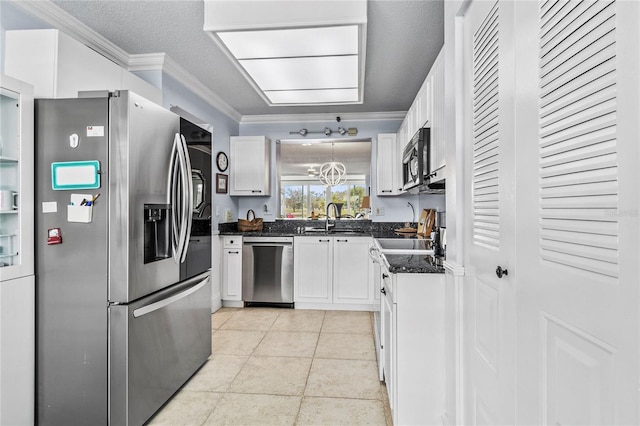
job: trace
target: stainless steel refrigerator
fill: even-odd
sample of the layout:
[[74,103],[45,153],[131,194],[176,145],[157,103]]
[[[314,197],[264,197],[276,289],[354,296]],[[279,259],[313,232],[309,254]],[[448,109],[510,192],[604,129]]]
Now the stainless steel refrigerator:
[[207,359],[211,352],[211,304],[210,270],[194,272],[196,276],[180,277],[180,265],[186,261],[192,214],[191,173],[185,140],[179,133],[179,116],[131,92],[121,91],[95,97],[36,101],[36,416],[38,424],[49,425],[141,425],[153,415]]

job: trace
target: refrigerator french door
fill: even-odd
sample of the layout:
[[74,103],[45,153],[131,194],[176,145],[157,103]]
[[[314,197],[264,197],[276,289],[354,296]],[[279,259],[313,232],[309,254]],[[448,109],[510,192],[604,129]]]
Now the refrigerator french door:
[[181,279],[180,264],[186,261],[191,222],[191,173],[185,140],[179,133],[179,116],[131,92],[119,91],[104,97],[36,101],[36,330],[36,415],[38,424],[141,425],[206,361],[211,351],[209,270]]

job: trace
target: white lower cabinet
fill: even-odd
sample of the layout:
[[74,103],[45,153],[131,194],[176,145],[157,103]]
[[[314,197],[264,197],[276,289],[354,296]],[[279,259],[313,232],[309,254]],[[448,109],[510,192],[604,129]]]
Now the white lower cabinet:
[[222,292],[223,305],[230,306],[241,306],[242,302],[242,236],[223,236]]
[[369,249],[372,243],[371,238],[365,237],[335,237],[333,256],[334,261],[333,274],[333,299],[334,303],[356,304],[373,304],[373,287],[370,279],[372,265],[371,267],[369,256]]
[[345,308],[373,308],[373,287],[370,279],[372,266],[369,260],[368,252],[372,242],[371,237],[352,237],[303,236],[294,238],[294,300],[298,308],[312,308],[317,304],[327,309],[330,304]]
[[0,282],[0,425],[6,425],[33,424],[34,420],[33,409],[34,405],[35,357],[34,349],[35,345],[35,280],[34,275],[28,276]]
[[392,340],[396,337],[394,332],[395,326],[394,309],[395,305],[392,300],[391,289],[391,280],[387,272],[383,272],[381,286],[382,295],[381,300],[381,357],[379,361],[382,365],[383,375],[389,399],[391,411],[394,412],[396,395],[394,379],[395,379],[395,364],[392,349],[397,346]]
[[382,325],[382,357],[385,381],[390,403],[394,425],[421,424],[441,424],[445,409],[445,313],[445,274],[390,274],[383,269],[384,288],[385,292],[381,305]]

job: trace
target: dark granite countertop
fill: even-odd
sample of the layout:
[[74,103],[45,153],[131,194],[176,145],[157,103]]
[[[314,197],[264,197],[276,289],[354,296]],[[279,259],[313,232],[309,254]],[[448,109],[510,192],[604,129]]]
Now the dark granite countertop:
[[442,265],[442,258],[429,255],[384,254],[385,258],[390,265],[389,272],[394,273],[444,273],[445,269]]
[[[237,223],[225,223],[219,225],[220,235],[235,235],[265,237],[311,236],[370,236],[376,238],[423,238],[415,236],[417,234],[405,234],[394,232],[395,229],[406,227],[407,225],[417,227],[417,223],[380,222],[345,220],[342,221],[338,220],[335,225],[328,233],[323,230],[325,224],[325,220],[314,221],[294,220],[288,221],[264,222],[262,231],[256,232],[241,232],[237,230]],[[304,232],[305,227],[320,228],[320,231]]]
[[280,237],[303,236],[341,236],[362,237],[385,238],[401,238],[412,239],[421,238],[423,237],[418,237],[414,234],[404,234],[392,232],[380,232],[372,230],[355,232],[348,230],[340,231],[342,230],[320,231],[304,232],[268,230],[269,231],[251,232],[229,231],[221,231],[219,235],[237,235],[257,237]]
[[[247,237],[278,237],[309,236],[324,237],[328,236],[371,237],[379,239],[389,238],[420,239],[424,237],[414,234],[398,233],[393,230],[409,226],[417,227],[415,223],[410,224],[394,222],[348,221],[338,221],[333,229],[328,233],[322,229],[326,223],[322,220],[318,221],[288,221],[265,222],[262,232],[238,232],[236,223],[226,223],[219,226],[220,235],[241,235]],[[445,273],[441,258],[427,255],[416,255],[384,254],[390,266],[389,272],[394,273]],[[304,232],[305,227],[321,228],[321,231]]]

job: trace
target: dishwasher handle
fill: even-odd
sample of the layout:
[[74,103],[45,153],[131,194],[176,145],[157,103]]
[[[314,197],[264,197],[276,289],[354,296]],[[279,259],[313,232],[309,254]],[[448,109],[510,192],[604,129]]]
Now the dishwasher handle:
[[288,246],[292,246],[292,243],[286,242],[277,242],[269,243],[265,242],[263,243],[259,243],[245,242],[244,244],[245,246],[258,247],[271,247]]

